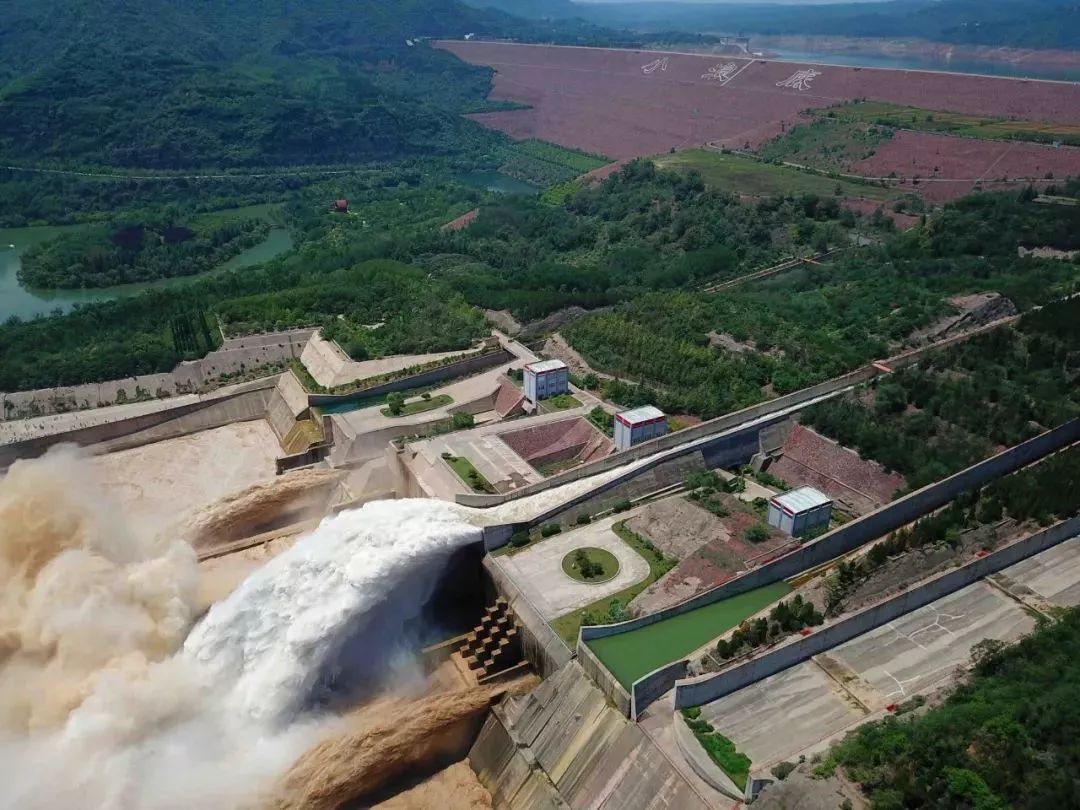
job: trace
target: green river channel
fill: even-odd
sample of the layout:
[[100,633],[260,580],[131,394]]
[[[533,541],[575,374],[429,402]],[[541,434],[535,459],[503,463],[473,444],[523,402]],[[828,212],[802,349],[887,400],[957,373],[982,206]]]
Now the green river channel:
[[[28,248],[84,226],[80,225],[46,226],[0,229],[0,323],[15,315],[24,320],[39,315],[47,315],[55,310],[68,311],[76,304],[109,300],[134,295],[144,290],[165,288],[187,283],[200,276],[186,276],[112,287],[85,289],[37,289],[23,287],[17,277],[22,255]],[[274,226],[264,241],[242,252],[212,272],[243,268],[267,261],[291,249],[293,241],[288,229]],[[228,213],[240,216],[268,216],[275,206],[267,204],[235,209]]]

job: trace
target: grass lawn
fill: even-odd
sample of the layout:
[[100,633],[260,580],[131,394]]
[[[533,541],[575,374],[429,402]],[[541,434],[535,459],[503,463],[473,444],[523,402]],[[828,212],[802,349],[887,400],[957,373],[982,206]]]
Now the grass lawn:
[[798,170],[729,153],[695,149],[654,157],[653,162],[660,168],[688,171],[697,169],[708,186],[727,191],[755,196],[813,194],[832,197],[839,185],[843,197],[864,197],[877,200],[884,200],[896,196],[895,192],[881,186],[854,182]]
[[582,403],[576,398],[569,394],[562,394],[548,399],[542,400],[541,405],[542,409],[547,412],[554,412],[582,407]]
[[495,490],[488,480],[483,476],[467,458],[454,456],[443,459],[467,485],[476,492],[494,494]]
[[[585,547],[569,552],[562,561],[562,571],[577,581],[589,584],[601,584],[610,580],[618,574],[619,566],[617,558],[610,552],[606,550],[592,547]],[[591,576],[587,577],[583,575],[580,569],[578,552],[583,552],[586,560],[600,568]]]
[[789,593],[791,589],[786,583],[780,582],[720,601],[630,632],[591,641],[588,645],[622,685],[629,690],[634,681],[658,668],[683,657],[734,627],[750,616]]
[[985,139],[1010,139],[1036,141],[1045,143],[1060,141],[1067,144],[1080,145],[1080,125],[1023,121],[1012,121],[1002,118],[968,115],[953,112],[929,110],[880,102],[861,102],[842,105],[822,112],[843,121],[856,121],[924,131],[946,133]]
[[380,410],[381,414],[388,417],[400,417],[435,409],[452,403],[453,399],[449,395],[443,394],[426,399],[418,398],[410,402],[406,402],[399,414],[392,414],[387,406]]
[[677,564],[676,560],[666,557],[658,550],[651,546],[646,539],[626,528],[624,520],[613,525],[613,531],[636,552],[648,562],[650,569],[649,575],[644,579],[616,593],[553,620],[550,625],[572,649],[576,643],[583,613],[598,615],[606,613],[612,600],[619,600],[624,606],[651,584],[673,568]]

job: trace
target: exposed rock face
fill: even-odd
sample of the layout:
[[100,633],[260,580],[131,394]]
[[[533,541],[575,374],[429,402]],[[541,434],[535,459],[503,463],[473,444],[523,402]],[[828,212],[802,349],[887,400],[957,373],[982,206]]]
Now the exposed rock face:
[[1001,319],[1017,315],[1019,311],[1011,300],[995,292],[951,297],[948,302],[956,308],[956,312],[915,333],[912,337],[911,343],[915,346],[921,346],[967,332]]

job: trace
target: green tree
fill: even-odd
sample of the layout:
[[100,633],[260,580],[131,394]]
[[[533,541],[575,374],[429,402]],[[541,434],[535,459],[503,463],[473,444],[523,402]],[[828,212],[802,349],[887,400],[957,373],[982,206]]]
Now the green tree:
[[406,399],[402,393],[398,392],[392,392],[387,395],[387,407],[391,414],[396,415],[401,415]]

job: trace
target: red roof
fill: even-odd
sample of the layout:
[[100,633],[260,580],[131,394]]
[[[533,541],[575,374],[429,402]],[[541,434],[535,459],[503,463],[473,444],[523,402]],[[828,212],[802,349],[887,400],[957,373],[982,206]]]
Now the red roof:
[[335,201],[334,205],[336,209],[341,210],[348,210],[348,201],[345,199],[340,199]]

